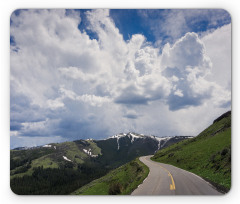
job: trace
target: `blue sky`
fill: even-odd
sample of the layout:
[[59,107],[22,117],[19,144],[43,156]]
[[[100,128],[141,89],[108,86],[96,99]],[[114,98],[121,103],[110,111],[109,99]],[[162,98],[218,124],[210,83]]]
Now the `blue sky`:
[[[192,9],[194,10],[182,9],[128,9],[124,10],[118,9],[110,10],[110,16],[114,21],[120,32],[123,36],[125,40],[129,40],[129,36],[137,33],[142,34],[146,37],[147,41],[149,41],[153,43],[158,40],[164,41],[164,43],[169,42],[174,42],[178,38],[183,36],[187,32],[194,32],[199,33],[204,32],[210,29],[216,29],[226,24],[231,23],[231,18],[228,12],[224,10],[220,9]],[[172,27],[166,25],[167,22],[172,20],[179,24],[182,28],[177,31],[178,27]],[[176,36],[170,34],[177,32]]]
[[196,135],[207,126],[218,116],[231,109],[231,17],[227,11],[214,9],[206,10],[197,9],[193,10],[120,10],[99,9],[95,10],[43,10],[17,10],[11,15],[10,24],[10,66],[11,71],[10,82],[10,128],[11,148],[22,146],[33,146],[49,143],[91,138],[100,139],[122,132],[134,131],[140,133],[160,136],[177,135]]

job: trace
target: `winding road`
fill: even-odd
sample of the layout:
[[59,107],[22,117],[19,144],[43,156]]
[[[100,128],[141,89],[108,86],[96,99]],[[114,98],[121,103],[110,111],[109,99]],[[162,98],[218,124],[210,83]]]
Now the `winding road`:
[[192,173],[179,168],[175,167],[171,165],[155,162],[150,159],[153,155],[149,155],[151,156],[146,156],[140,157],[140,161],[141,161],[148,166],[150,171],[148,177],[144,181],[138,188],[133,191],[131,195],[221,195],[221,193],[216,190],[207,182],[200,177]]

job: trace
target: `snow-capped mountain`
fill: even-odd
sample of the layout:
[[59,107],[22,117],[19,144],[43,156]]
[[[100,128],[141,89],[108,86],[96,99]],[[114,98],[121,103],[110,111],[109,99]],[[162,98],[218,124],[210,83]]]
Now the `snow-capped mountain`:
[[130,132],[128,133],[122,133],[111,136],[106,139],[106,140],[111,139],[116,139],[117,143],[117,147],[118,151],[120,149],[120,145],[119,141],[124,138],[126,139],[127,137],[130,141],[132,145],[134,142],[138,142],[142,140],[142,141],[147,140],[151,140],[157,143],[157,147],[153,148],[154,152],[155,152],[158,150],[168,146],[171,144],[178,142],[182,140],[192,138],[192,136],[173,136],[159,137],[151,135],[147,135]]

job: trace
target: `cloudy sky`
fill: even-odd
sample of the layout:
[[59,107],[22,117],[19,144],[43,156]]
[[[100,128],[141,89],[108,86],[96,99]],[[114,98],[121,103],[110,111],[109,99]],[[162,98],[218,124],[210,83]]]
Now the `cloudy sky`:
[[10,20],[10,127],[11,147],[40,145],[52,142],[58,142],[89,138],[100,139],[122,132],[134,131],[140,133],[160,136],[183,135],[196,135],[209,125],[218,116],[231,109],[231,16],[224,10],[107,10],[103,9],[93,10],[17,10],[12,13]]

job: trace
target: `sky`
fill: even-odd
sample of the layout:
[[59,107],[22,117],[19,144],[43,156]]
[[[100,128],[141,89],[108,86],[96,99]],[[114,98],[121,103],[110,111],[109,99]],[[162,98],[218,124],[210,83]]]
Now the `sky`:
[[231,18],[228,12],[220,9],[160,10],[153,9],[133,10],[113,10],[105,9],[83,10],[46,10],[39,9],[35,10],[15,10],[10,17],[10,134],[11,148],[23,146],[35,146],[50,143],[92,138],[97,139],[103,139],[118,133],[131,131],[149,135],[164,136],[187,135],[195,136],[212,123],[215,118],[231,109]]

